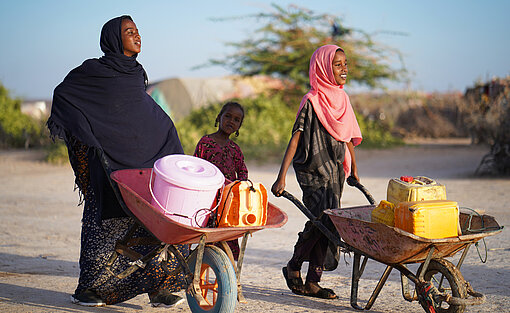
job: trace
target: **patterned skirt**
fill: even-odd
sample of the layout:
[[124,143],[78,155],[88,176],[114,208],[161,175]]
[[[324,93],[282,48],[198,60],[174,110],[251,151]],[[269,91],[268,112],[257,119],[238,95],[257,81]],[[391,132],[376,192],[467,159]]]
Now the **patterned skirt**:
[[[182,290],[187,286],[182,272],[174,276],[169,276],[163,269],[157,255],[147,263],[145,268],[141,268],[125,278],[119,279],[110,273],[119,274],[131,266],[127,257],[120,254],[111,268],[111,272],[106,270],[106,265],[111,255],[114,251],[116,242],[124,237],[135,221],[132,217],[120,217],[101,220],[101,211],[96,204],[96,200],[93,190],[88,182],[87,149],[83,147],[74,147],[72,164],[76,174],[77,183],[85,202],[82,221],[80,258],[79,262],[80,268],[80,275],[76,295],[88,289],[94,291],[108,304],[113,304],[125,301],[143,293],[151,293],[165,289],[171,292]],[[140,245],[132,248],[137,252],[144,255],[151,251],[155,246]],[[167,268],[171,271],[179,266],[177,260],[174,258],[167,260]],[[134,237],[150,237],[149,233],[141,227],[135,232]],[[189,252],[189,245],[177,245],[177,249],[186,257]]]

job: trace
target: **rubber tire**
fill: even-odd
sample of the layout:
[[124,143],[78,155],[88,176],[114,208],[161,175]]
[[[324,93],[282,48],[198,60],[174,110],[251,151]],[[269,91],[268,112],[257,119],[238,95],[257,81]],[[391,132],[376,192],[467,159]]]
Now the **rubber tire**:
[[[424,275],[424,280],[430,282],[433,276],[437,275],[436,279],[440,281],[442,275],[444,276],[451,288],[451,296],[466,299],[467,297],[467,292],[463,277],[459,270],[449,261],[444,259],[434,259],[430,261],[427,270]],[[437,313],[463,313],[466,307],[465,305],[449,305],[449,308],[435,308]],[[418,270],[417,275],[420,273],[423,266],[423,263]],[[437,288],[437,282],[432,280],[432,284]],[[442,285],[443,287],[445,283],[444,279]]]
[[[186,293],[189,308],[190,308],[193,313],[234,313],[237,300],[237,281],[235,272],[231,262],[225,252],[216,246],[207,245],[204,250],[203,264],[207,264],[214,272],[218,286],[218,296],[215,305],[211,308],[207,310],[201,307],[195,298],[190,293]],[[189,259],[188,264],[192,273],[194,272],[196,261],[196,253],[193,253]]]

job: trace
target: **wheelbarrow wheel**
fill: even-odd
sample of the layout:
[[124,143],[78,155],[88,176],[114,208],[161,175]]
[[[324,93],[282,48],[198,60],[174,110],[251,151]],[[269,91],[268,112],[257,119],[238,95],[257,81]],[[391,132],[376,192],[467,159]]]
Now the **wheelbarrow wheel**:
[[[236,276],[231,262],[226,254],[218,247],[208,245],[205,247],[200,275],[200,287],[202,295],[208,304],[201,306],[192,294],[186,293],[188,304],[192,312],[197,313],[201,313],[234,312],[237,299],[237,285]],[[191,271],[194,273],[196,261],[196,254],[192,254],[188,262]]]
[[[450,296],[464,299],[467,298],[467,292],[465,283],[462,275],[458,269],[450,262],[444,259],[432,259],[424,275],[424,280],[431,283],[441,294],[447,294]],[[439,313],[460,313],[464,312],[466,306],[462,305],[450,304],[445,301],[436,301],[434,304],[434,309]],[[423,264],[418,268],[418,273],[420,273],[423,266]]]

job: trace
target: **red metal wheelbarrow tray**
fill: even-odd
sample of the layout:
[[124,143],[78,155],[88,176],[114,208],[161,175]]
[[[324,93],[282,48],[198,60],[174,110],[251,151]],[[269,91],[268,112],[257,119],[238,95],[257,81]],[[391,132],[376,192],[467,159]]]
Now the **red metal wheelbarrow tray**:
[[118,185],[123,198],[126,205],[133,215],[157,238],[161,241],[168,244],[189,244],[198,243],[201,236],[206,234],[206,243],[232,240],[241,237],[247,232],[251,233],[266,228],[278,228],[284,225],[287,221],[287,215],[281,210],[272,204],[268,203],[267,221],[265,226],[209,228],[198,228],[185,225],[175,222],[169,218],[150,204],[151,198],[150,192],[148,186],[151,175],[151,168],[144,169],[133,169],[119,170],[112,173],[111,177]]

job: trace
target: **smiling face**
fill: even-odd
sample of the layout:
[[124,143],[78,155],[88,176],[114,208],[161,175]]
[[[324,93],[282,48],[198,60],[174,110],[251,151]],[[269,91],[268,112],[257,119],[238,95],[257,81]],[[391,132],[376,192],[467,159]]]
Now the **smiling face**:
[[128,19],[123,19],[121,26],[121,32],[123,48],[124,55],[131,57],[141,52],[141,37],[136,26],[134,22]]
[[223,113],[219,118],[219,130],[225,134],[230,135],[240,129],[244,116],[244,113],[239,107],[233,106],[228,106]]
[[332,63],[333,73],[335,80],[338,85],[344,85],[346,82],[348,70],[346,58],[346,56],[344,52],[340,50],[337,50],[333,59]]

